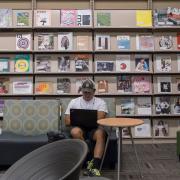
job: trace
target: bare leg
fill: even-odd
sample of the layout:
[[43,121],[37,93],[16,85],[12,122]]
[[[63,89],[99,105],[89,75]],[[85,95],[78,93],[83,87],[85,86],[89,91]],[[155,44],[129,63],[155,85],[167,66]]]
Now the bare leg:
[[70,133],[71,133],[72,138],[77,139],[79,139],[84,140],[83,133],[82,129],[78,127],[73,127],[75,128],[72,128]]

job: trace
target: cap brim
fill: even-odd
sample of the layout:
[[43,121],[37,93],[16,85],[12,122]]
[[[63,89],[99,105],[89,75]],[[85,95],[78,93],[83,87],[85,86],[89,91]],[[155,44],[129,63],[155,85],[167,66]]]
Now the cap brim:
[[82,90],[80,91],[85,92],[94,92],[94,89],[88,88],[82,88]]

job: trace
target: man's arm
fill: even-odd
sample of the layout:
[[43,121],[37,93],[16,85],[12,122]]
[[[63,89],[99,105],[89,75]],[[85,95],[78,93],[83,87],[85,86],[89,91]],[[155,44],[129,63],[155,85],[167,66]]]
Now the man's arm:
[[106,117],[106,113],[103,111],[98,111],[98,119],[102,119]]
[[69,114],[65,114],[64,121],[65,119],[65,124],[66,126],[70,126],[70,115]]

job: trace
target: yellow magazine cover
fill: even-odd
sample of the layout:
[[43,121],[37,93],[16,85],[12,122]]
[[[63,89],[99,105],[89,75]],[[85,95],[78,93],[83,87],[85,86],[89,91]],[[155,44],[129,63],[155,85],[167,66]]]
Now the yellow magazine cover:
[[141,27],[151,27],[152,25],[152,11],[150,10],[136,10],[136,26]]

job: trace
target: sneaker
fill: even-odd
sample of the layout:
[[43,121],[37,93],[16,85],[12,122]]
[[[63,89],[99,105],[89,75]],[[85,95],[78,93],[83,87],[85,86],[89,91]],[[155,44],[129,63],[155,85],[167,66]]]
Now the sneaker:
[[92,160],[87,162],[87,166],[85,171],[83,173],[84,176],[89,176],[90,172],[93,167],[93,160],[94,162],[93,158]]
[[99,170],[94,168],[95,169],[91,169],[89,175],[90,176],[99,176],[97,177],[101,176],[101,174]]

